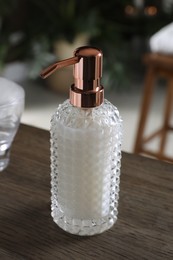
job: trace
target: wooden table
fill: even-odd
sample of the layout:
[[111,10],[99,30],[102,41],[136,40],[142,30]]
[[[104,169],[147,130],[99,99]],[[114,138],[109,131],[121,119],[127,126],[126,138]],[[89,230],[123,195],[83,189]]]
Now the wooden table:
[[43,130],[23,125],[21,125],[12,148],[10,167],[0,174],[0,259],[5,260],[45,259],[46,260],[56,259],[61,260],[84,260],[111,259],[119,260],[124,259],[139,260],[143,259],[150,260],[162,259],[163,260],[173,259],[173,165],[139,156],[123,153],[120,196],[118,221],[113,228],[103,234],[91,237],[80,237],[68,234],[61,230],[53,221],[50,215],[50,203],[49,148],[49,133]]

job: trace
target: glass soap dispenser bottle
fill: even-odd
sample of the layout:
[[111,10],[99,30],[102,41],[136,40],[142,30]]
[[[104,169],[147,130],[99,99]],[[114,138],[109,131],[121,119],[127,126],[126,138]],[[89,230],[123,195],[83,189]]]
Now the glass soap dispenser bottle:
[[74,57],[56,63],[43,70],[41,75],[44,79],[56,70],[65,66],[74,64],[74,84],[71,85],[70,92],[70,98],[58,107],[51,119],[51,187],[51,213],[54,221],[64,230],[70,233],[80,235],[92,235],[100,233],[112,227],[117,219],[117,210],[119,193],[121,154],[121,138],[122,134],[121,129],[122,121],[119,115],[117,108],[104,98],[104,88],[100,85],[100,81],[102,74],[102,53],[100,49],[91,47],[84,46],[75,50]]

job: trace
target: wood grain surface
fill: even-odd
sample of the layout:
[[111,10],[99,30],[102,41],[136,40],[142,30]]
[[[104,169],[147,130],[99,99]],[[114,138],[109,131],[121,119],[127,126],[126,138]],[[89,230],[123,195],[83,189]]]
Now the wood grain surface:
[[91,237],[80,237],[68,234],[61,230],[53,221],[50,215],[50,183],[49,134],[47,131],[28,126],[21,125],[12,147],[10,165],[5,171],[0,173],[0,259],[3,260],[13,259],[18,260],[33,259],[37,260],[41,259],[76,260],[105,260],[109,259],[116,260],[126,259],[135,260],[173,260],[173,165],[139,156],[123,153],[118,220],[112,229],[102,234]]

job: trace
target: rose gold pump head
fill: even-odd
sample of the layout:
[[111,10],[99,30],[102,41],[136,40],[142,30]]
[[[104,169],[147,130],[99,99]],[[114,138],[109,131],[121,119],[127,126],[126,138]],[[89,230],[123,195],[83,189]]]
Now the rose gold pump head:
[[87,46],[83,46],[75,50],[74,57],[68,59],[63,61],[58,62],[50,66],[46,69],[41,72],[41,77],[45,78],[50,75],[56,70],[63,67],[74,64],[73,74],[74,76],[74,83],[70,89],[70,103],[75,106],[84,108],[95,107],[101,105],[103,101],[104,97],[104,88],[100,85],[100,81],[102,74],[102,60],[103,58],[102,51],[97,48]]

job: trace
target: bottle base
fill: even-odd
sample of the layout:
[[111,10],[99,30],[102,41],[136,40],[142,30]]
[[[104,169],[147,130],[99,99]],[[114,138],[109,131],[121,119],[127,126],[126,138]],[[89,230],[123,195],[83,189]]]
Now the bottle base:
[[62,229],[67,232],[75,235],[84,236],[91,236],[96,235],[102,233],[107,230],[111,228],[115,223],[117,219],[117,217],[115,216],[108,216],[98,219],[94,219],[90,220],[80,219],[70,218],[64,215],[59,216],[59,213],[58,215],[54,212],[51,213],[51,214],[53,218],[53,221]]

